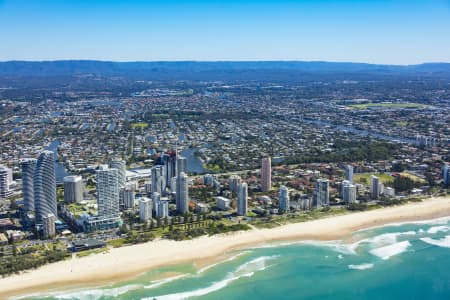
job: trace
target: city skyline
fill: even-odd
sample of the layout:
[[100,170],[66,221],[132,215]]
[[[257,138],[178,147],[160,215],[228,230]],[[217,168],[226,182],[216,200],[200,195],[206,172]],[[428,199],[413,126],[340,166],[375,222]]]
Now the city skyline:
[[185,60],[208,61],[290,60],[309,61],[361,62],[381,64],[414,64],[428,62],[450,62],[448,52],[450,41],[444,37],[450,34],[450,2],[445,0],[431,1],[366,1],[362,4],[356,4],[351,1],[259,1],[193,1],[188,5],[180,1],[167,1],[160,3],[153,1],[89,1],[67,1],[63,2],[51,1],[0,1],[0,26],[9,30],[2,32],[2,40],[7,47],[0,48],[0,61],[27,60],[93,59],[111,61],[176,61]]

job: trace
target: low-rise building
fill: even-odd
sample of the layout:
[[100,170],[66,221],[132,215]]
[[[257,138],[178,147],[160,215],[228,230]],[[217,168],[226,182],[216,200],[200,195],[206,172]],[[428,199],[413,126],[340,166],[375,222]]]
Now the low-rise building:
[[217,207],[221,210],[226,210],[230,209],[231,200],[227,198],[220,196],[216,197],[216,199]]

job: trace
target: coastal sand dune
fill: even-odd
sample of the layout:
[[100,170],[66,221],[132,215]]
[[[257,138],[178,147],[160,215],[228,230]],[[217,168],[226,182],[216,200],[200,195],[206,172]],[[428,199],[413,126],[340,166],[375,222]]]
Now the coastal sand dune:
[[109,252],[80,258],[76,258],[48,265],[22,274],[0,279],[0,299],[40,291],[46,291],[59,287],[84,287],[109,283],[127,279],[156,267],[185,262],[196,262],[215,259],[222,256],[229,250],[276,241],[291,240],[323,240],[344,239],[357,230],[395,222],[412,221],[450,216],[450,197],[429,198],[422,202],[364,212],[355,213],[321,219],[313,221],[286,225],[271,229],[257,229],[225,235],[209,237],[204,236],[193,240],[179,242],[166,240],[160,240],[138,245],[112,249]]

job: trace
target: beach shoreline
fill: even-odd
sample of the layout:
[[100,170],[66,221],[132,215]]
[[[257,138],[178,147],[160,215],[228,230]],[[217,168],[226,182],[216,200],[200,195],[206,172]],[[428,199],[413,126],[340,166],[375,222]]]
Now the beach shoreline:
[[355,231],[401,222],[410,222],[450,216],[450,197],[430,198],[420,202],[362,212],[358,212],[299,223],[294,223],[269,229],[255,229],[210,237],[204,236],[192,240],[182,241],[161,240],[130,246],[112,249],[107,252],[79,258],[75,258],[43,266],[37,269],[0,279],[0,299],[54,290],[84,288],[111,284],[131,279],[150,270],[165,266],[186,263],[193,263],[196,267],[203,266],[222,260],[229,252],[251,246],[259,246],[274,242],[315,240],[319,241],[340,240],[350,237]]

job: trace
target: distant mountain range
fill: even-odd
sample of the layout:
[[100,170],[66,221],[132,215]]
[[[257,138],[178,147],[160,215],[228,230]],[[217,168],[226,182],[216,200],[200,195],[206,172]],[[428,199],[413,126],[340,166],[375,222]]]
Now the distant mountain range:
[[205,62],[189,61],[157,62],[115,62],[88,60],[62,60],[60,61],[14,61],[0,62],[0,76],[11,76],[15,77],[32,76],[44,77],[49,76],[70,76],[84,74],[90,74],[104,76],[123,76],[127,77],[164,78],[172,77],[177,78],[208,78],[210,74],[219,73],[226,77],[230,75],[241,73],[254,74],[261,74],[269,72],[281,73],[285,75],[327,73],[333,74],[342,73],[349,74],[400,75],[450,77],[450,63],[428,63],[404,66],[398,65],[383,65],[360,63],[334,62],[280,61],[227,61]]

